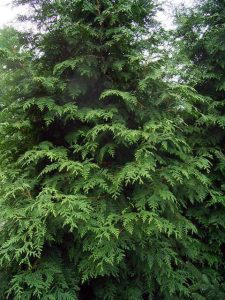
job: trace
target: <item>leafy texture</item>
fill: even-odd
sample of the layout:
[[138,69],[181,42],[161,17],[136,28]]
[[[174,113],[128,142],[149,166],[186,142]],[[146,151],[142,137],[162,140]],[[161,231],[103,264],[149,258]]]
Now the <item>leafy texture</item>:
[[[153,20],[158,6],[148,0],[90,1],[86,0],[40,1],[17,0],[16,3],[29,4],[33,10],[32,19],[44,33],[23,37],[24,41],[18,41],[19,34],[15,32],[11,35],[20,46],[15,52],[7,45],[3,47],[4,59],[2,64],[3,76],[1,80],[3,105],[0,115],[0,164],[1,168],[0,209],[1,232],[0,243],[0,275],[3,279],[0,289],[2,299],[55,299],[59,300],[78,299],[172,299],[205,299],[220,283],[218,268],[222,258],[214,251],[210,251],[204,239],[204,230],[198,227],[204,217],[204,209],[210,209],[210,198],[218,202],[222,195],[212,188],[212,179],[208,174],[211,168],[212,154],[208,151],[196,151],[190,132],[194,128],[189,126],[183,106],[185,98],[188,107],[194,108],[193,103],[202,98],[193,88],[185,85],[166,83],[163,72],[164,56],[157,49],[162,41],[158,24]],[[199,206],[202,209],[196,219],[191,209]]]
[[214,1],[207,0],[202,2],[192,10],[178,14],[178,32],[180,40],[180,56],[184,68],[183,79],[188,82],[197,90],[202,101],[196,101],[192,108],[186,105],[186,111],[191,130],[191,140],[195,149],[199,153],[208,153],[211,157],[211,170],[207,176],[211,183],[211,190],[210,195],[207,199],[207,205],[195,205],[189,208],[188,214],[199,228],[199,236],[205,245],[205,255],[213,258],[216,271],[211,279],[206,275],[208,286],[203,294],[206,299],[223,299],[225,296],[225,285],[224,281],[225,275],[224,257],[225,241],[224,221],[225,215],[224,202],[224,184],[223,180],[224,176],[224,118],[225,92],[223,84],[225,80],[225,67],[224,63],[225,47],[225,43],[224,39],[225,31],[224,1],[218,0]]

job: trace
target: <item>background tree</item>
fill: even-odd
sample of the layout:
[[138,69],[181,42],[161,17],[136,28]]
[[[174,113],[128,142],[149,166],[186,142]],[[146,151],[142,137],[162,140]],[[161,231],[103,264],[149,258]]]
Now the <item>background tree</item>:
[[225,212],[224,183],[223,179],[225,174],[224,153],[224,122],[225,118],[224,114],[225,96],[225,67],[224,63],[225,51],[225,10],[224,1],[218,0],[214,1],[208,0],[203,1],[199,1],[194,9],[179,12],[177,16],[178,27],[179,47],[180,50],[178,60],[182,66],[181,80],[191,85],[203,96],[202,101],[197,101],[191,108],[188,103],[185,110],[187,114],[186,119],[188,123],[193,125],[191,133],[193,146],[199,153],[208,152],[211,156],[211,171],[208,176],[210,180],[213,192],[212,197],[209,197],[207,206],[198,206],[190,208],[188,213],[199,229],[200,238],[205,244],[206,251],[212,256],[217,272],[210,281],[207,275],[206,299],[223,299],[225,296],[225,287],[224,280],[225,276],[224,261],[225,230],[224,225]]
[[[6,282],[1,286],[2,297],[13,299],[169,299],[200,299],[206,294],[203,284],[217,276],[218,271],[192,216],[189,212],[189,207],[204,202],[211,193],[211,181],[205,173],[210,169],[209,151],[196,151],[190,141],[189,128],[183,119],[183,98],[187,103],[203,99],[190,86],[166,83],[161,67],[164,63],[158,46],[163,42],[159,27],[153,19],[158,7],[150,0],[90,1],[86,0],[38,1],[18,0],[17,4],[30,4],[33,16],[27,18],[35,23],[42,33],[27,37],[15,55],[19,57],[21,49],[26,49],[21,68],[6,70],[8,91],[4,93],[4,108],[0,113],[1,133],[0,159],[1,167],[1,196],[0,205],[1,233],[0,263],[2,276]],[[15,71],[19,77],[15,80]]]

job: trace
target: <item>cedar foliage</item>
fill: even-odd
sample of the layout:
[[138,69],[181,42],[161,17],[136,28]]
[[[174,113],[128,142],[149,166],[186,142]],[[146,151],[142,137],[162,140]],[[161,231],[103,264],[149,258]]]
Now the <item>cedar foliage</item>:
[[199,152],[208,152],[211,156],[211,170],[208,176],[213,193],[213,198],[207,198],[207,205],[190,207],[189,215],[195,223],[199,229],[199,236],[205,245],[206,253],[214,257],[216,271],[215,275],[211,279],[207,276],[206,299],[225,299],[225,255],[225,225],[224,221],[225,215],[224,186],[225,164],[224,147],[225,133],[224,135],[225,119],[225,66],[224,62],[225,54],[225,5],[224,0],[205,0],[199,2],[194,9],[184,11],[180,11],[177,15],[178,30],[176,34],[179,39],[178,47],[179,51],[177,58],[179,63],[183,65],[183,71],[181,75],[182,80],[186,82],[194,88],[203,97],[203,101],[195,103],[195,111],[186,108],[187,117],[189,124],[189,128],[193,128],[191,132],[193,147]]
[[[1,222],[0,253],[1,299],[49,299],[64,300],[87,299],[206,299],[218,284],[220,257],[208,249],[203,232],[189,208],[207,207],[213,199],[219,199],[217,191],[213,189],[211,177],[207,173],[211,170],[212,156],[211,151],[197,151],[189,131],[196,130],[195,125],[187,123],[184,102],[194,109],[194,103],[204,101],[206,97],[197,93],[191,86],[165,82],[162,67],[165,63],[163,54],[158,50],[162,39],[159,26],[153,19],[158,6],[153,1],[139,0],[103,0],[99,1],[79,0],[46,1],[17,0],[16,3],[29,4],[33,10],[32,20],[41,30],[39,34],[23,35],[9,29],[1,32],[1,69],[0,156],[1,179],[0,184],[0,218]],[[11,43],[7,44],[5,35],[11,37]]]

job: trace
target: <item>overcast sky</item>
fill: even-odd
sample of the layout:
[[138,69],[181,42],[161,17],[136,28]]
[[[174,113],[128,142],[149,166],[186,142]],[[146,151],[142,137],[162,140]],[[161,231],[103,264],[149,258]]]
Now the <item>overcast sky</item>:
[[3,25],[8,25],[14,18],[15,20],[16,15],[22,11],[20,7],[20,9],[12,9],[8,4],[12,1],[8,0],[0,0],[0,27],[5,26]]
[[[0,0],[0,27],[3,27],[4,25],[8,25],[14,21],[17,14],[22,12],[23,11],[21,8],[17,8],[11,9],[13,8],[6,4],[9,4],[12,0]],[[190,6],[193,4],[194,0],[168,0],[164,2],[167,3],[165,6],[165,12],[163,12],[159,13],[158,17],[161,22],[162,22],[164,26],[170,28],[172,24],[171,16],[168,14],[168,3],[172,3],[172,5],[176,7],[177,6],[181,4],[183,4],[186,6]]]

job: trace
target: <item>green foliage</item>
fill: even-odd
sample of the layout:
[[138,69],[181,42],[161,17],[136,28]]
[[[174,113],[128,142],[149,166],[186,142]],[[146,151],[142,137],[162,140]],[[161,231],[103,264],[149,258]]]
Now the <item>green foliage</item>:
[[[217,207],[223,205],[223,193],[215,186],[213,174],[215,157],[220,158],[219,170],[223,168],[223,155],[221,149],[197,139],[202,133],[206,118],[215,121],[198,106],[208,107],[210,100],[188,85],[166,82],[163,67],[167,62],[157,48],[162,42],[159,26],[153,18],[158,6],[153,1],[139,0],[100,1],[78,0],[47,1],[17,0],[16,3],[29,4],[34,9],[32,18],[43,32],[27,36],[8,29],[2,31],[2,60],[0,130],[0,277],[2,281],[0,288],[1,299],[54,299],[58,300],[87,299],[167,299],[223,299],[222,255],[219,249],[223,235],[221,216]],[[214,231],[219,226],[219,237]],[[5,42],[10,34],[11,43]],[[209,218],[212,209],[216,212]]]
[[186,110],[188,120],[190,125],[193,129],[190,131],[192,143],[198,153],[208,153],[211,157],[211,166],[209,174],[207,176],[211,182],[211,190],[206,205],[195,206],[189,209],[188,215],[194,220],[199,229],[199,236],[205,244],[205,253],[213,251],[218,260],[216,264],[217,274],[214,276],[220,280],[217,283],[213,280],[207,280],[207,285],[212,287],[206,289],[205,294],[207,299],[222,299],[225,297],[224,280],[225,276],[224,253],[225,245],[224,222],[225,213],[224,206],[224,195],[223,178],[225,173],[224,164],[224,115],[225,95],[223,84],[225,77],[225,67],[224,63],[225,45],[224,36],[225,32],[224,1],[216,0],[217,1],[205,0],[193,9],[179,14],[177,20],[178,24],[179,46],[179,54],[178,59],[183,66],[183,80],[192,84],[195,89],[203,100],[195,103],[195,112]]

